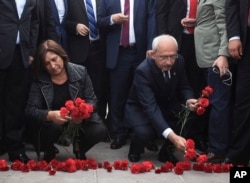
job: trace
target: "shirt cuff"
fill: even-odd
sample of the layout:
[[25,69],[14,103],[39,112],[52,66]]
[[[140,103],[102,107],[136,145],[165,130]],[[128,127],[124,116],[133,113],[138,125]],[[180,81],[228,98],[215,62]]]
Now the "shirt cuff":
[[112,14],[110,17],[110,25],[113,25],[114,23],[112,19]]
[[234,36],[230,38],[229,41],[234,40],[239,40],[241,38],[238,36]]
[[165,139],[167,139],[170,132],[172,132],[174,131],[170,128],[168,128],[164,130],[162,134],[163,135]]

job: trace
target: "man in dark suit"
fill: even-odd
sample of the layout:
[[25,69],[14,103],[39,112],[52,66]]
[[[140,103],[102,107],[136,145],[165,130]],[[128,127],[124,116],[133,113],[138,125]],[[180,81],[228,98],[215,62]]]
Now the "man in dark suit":
[[22,142],[23,131],[25,126],[23,118],[24,116],[24,111],[26,100],[28,76],[28,68],[33,60],[33,55],[35,52],[37,42],[38,24],[38,15],[37,0],[20,0],[16,1],[12,0],[0,0],[0,55],[0,109],[1,113],[0,118],[0,148],[3,148],[8,153],[10,161],[20,160],[26,163],[29,159],[25,153],[24,146]]
[[235,98],[235,108],[233,128],[233,132],[231,135],[231,140],[227,157],[225,162],[230,162],[236,165],[243,165],[247,166],[249,164],[250,152],[250,115],[249,117],[250,109],[250,100],[249,96],[250,88],[250,61],[250,17],[249,7],[250,2],[247,0],[226,0],[226,16],[227,34],[229,41],[228,47],[229,53],[232,57],[238,61],[237,70],[237,76]]
[[[94,89],[96,95],[98,99],[97,108],[98,113],[102,118],[105,122],[106,117],[106,113],[108,98],[108,74],[107,70],[105,66],[105,34],[101,29],[97,27],[96,22],[97,18],[97,8],[99,5],[99,0],[68,0],[68,14],[66,22],[66,26],[68,33],[68,43],[69,47],[68,51],[71,62],[82,65],[86,67],[91,79]],[[92,6],[93,16],[93,22],[91,22],[89,16],[87,7]],[[93,35],[93,31],[92,28],[98,33]],[[91,5],[88,4],[91,3]]]
[[56,41],[63,47],[66,52],[68,52],[68,47],[67,34],[65,24],[68,12],[68,4],[67,0],[49,0],[52,12],[51,10],[51,12],[55,23],[56,37]]
[[[196,12],[198,0],[157,0],[156,11],[157,19],[158,35],[165,34],[169,34],[175,37],[178,43],[179,48],[178,52],[184,57],[185,63],[185,67],[189,83],[194,92],[195,97],[199,97],[202,89],[206,84],[204,76],[202,69],[198,67],[196,60],[195,52],[194,37],[194,32],[193,34],[196,18]],[[203,152],[207,150],[207,144],[208,122],[207,115],[198,116],[194,113],[192,117],[189,120],[187,127],[193,130],[189,130],[189,134],[185,133],[182,134],[186,137],[192,138],[195,142],[197,148]]]
[[153,48],[152,57],[148,57],[140,64],[136,70],[135,75],[129,97],[128,98],[125,109],[125,117],[126,121],[133,130],[133,135],[131,141],[128,157],[131,162],[136,162],[140,160],[140,154],[144,152],[144,148],[148,142],[156,136],[162,136],[169,142],[166,142],[160,151],[158,159],[163,162],[168,161],[175,163],[178,161],[174,158],[173,153],[169,148],[171,143],[176,146],[180,150],[185,151],[185,139],[174,132],[178,129],[174,124],[175,113],[173,111],[177,112],[182,103],[186,104],[190,110],[195,110],[197,106],[197,99],[193,99],[193,93],[188,84],[185,72],[183,56],[177,54],[178,46],[175,38],[169,35],[162,35],[157,37],[153,40],[152,47]]
[[56,33],[55,24],[55,20],[52,13],[52,9],[50,4],[50,0],[44,0],[38,2],[39,10],[39,29],[38,36],[37,45],[39,45],[44,41],[48,39],[51,39],[56,41],[57,38]]
[[[103,28],[104,28],[107,33],[106,46],[107,51],[106,64],[107,67],[110,71],[110,111],[112,128],[115,138],[111,145],[111,149],[117,149],[122,147],[125,143],[128,136],[128,130],[123,123],[124,111],[124,106],[128,96],[132,81],[135,69],[138,65],[145,57],[148,50],[151,50],[151,44],[153,39],[156,35],[155,12],[155,0],[130,0],[130,2],[126,0],[102,0],[98,10],[98,25]],[[123,37],[122,31],[130,34],[126,36],[127,42],[123,44]]]

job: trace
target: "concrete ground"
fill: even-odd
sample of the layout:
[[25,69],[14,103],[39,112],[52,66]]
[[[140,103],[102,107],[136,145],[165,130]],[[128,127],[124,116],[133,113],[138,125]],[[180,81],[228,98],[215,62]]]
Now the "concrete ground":
[[[229,173],[209,173],[194,171],[195,170],[186,171],[181,175],[177,175],[173,172],[164,173],[156,174],[154,170],[152,170],[149,172],[138,174],[132,174],[129,170],[125,171],[119,170],[113,170],[109,172],[103,168],[100,169],[84,171],[80,170],[73,173],[69,173],[57,171],[54,176],[50,176],[48,172],[42,171],[32,171],[25,173],[18,171],[8,170],[10,171],[2,172],[0,170],[0,183],[16,183],[20,182],[29,183],[59,183],[57,182],[64,183],[74,183],[74,182],[78,183],[82,182],[85,183],[154,183],[200,183],[229,183]],[[120,149],[116,150],[110,150],[110,143],[105,142],[101,142],[95,146],[86,154],[87,158],[94,158],[97,162],[101,162],[108,161],[112,163],[116,160],[122,160],[127,159],[127,155],[129,146],[129,143],[128,143]],[[63,161],[70,157],[74,157],[72,150],[72,146],[67,147],[56,145],[60,152],[56,157],[58,160]],[[163,164],[157,160],[157,152],[151,152],[145,149],[145,153],[141,156],[143,161],[148,160],[152,160],[156,168]],[[26,152],[28,156],[32,159],[37,160],[37,157],[32,146],[30,145],[26,145]],[[0,159],[8,160],[7,154],[0,156]],[[176,154],[179,159],[182,159],[182,154]],[[160,148],[161,141],[157,141]],[[132,163],[129,163],[130,166]]]

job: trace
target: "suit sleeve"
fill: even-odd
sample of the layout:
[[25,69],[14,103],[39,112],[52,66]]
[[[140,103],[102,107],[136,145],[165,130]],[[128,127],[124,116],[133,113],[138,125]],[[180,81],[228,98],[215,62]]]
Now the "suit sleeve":
[[168,32],[167,27],[168,21],[167,23],[168,17],[167,19],[168,15],[168,0],[157,0],[156,7],[156,17],[157,27],[157,31],[158,35],[163,34]]
[[30,27],[31,25],[30,30],[31,30],[30,33],[30,56],[34,56],[36,51],[38,37],[39,27],[39,15],[38,4],[38,0],[36,2],[36,4],[31,13],[31,22]]
[[137,70],[135,76],[134,83],[139,101],[140,104],[145,115],[151,122],[153,126],[157,131],[160,135],[165,129],[169,128],[169,126],[162,114],[162,112],[159,107],[156,99],[155,94],[152,88],[152,84],[149,79],[149,73],[146,72],[142,70]]
[[240,11],[239,4],[240,4],[239,0],[226,0],[225,11],[226,16],[227,34],[228,39],[229,39],[234,36],[240,36],[240,32],[239,9]]

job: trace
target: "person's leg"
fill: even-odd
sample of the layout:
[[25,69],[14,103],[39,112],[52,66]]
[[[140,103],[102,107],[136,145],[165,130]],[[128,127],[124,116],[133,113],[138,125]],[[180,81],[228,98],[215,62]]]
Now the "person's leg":
[[153,140],[156,136],[156,135],[153,128],[150,124],[145,124],[147,125],[134,126],[132,130],[133,130],[133,133],[131,137],[131,141],[129,151],[128,157],[131,162],[136,162],[140,160],[140,154],[143,153],[144,153],[144,149],[148,143],[148,142]]
[[40,153],[40,150],[44,152],[44,160],[48,162],[49,162],[53,159],[54,159],[57,153],[57,152],[54,145],[58,140],[63,131],[63,126],[59,125],[57,125],[51,122],[52,123],[44,124],[40,129],[36,129],[36,130],[38,133],[39,134],[34,134],[35,137],[34,137],[37,141],[36,148],[39,152]]
[[85,157],[85,153],[95,145],[100,142],[104,139],[107,132],[107,130],[105,126],[102,122],[102,121],[97,120],[99,121],[89,121],[85,123],[83,123],[83,131],[80,131],[79,136],[79,143],[80,157],[84,155]]
[[224,157],[228,149],[229,141],[230,114],[231,100],[231,86],[229,86],[223,83],[222,78],[218,75],[220,74],[213,72],[212,68],[208,68],[207,71],[207,83],[212,87],[214,91],[212,95],[210,97],[210,105],[211,109],[209,121],[209,129],[208,136],[209,134],[208,158],[209,160],[214,161],[215,159],[219,159],[219,160]]
[[17,45],[15,51],[11,65],[6,69],[6,74],[4,80],[4,85],[3,89],[5,99],[3,103],[4,107],[3,111],[4,117],[4,141],[6,149],[9,155],[10,160],[13,161],[17,159],[27,161],[28,158],[25,152],[23,141],[23,134],[25,126],[24,119],[24,110],[26,102],[27,97],[28,77],[28,69],[25,69],[23,64],[21,52],[20,47]]
[[135,69],[134,65],[136,56],[136,50],[122,49],[120,49],[120,51],[118,61],[116,68],[110,71],[110,81],[111,85],[110,86],[111,93],[110,94],[110,113],[112,128],[113,131],[115,136],[115,140],[111,143],[111,149],[116,149],[120,148],[124,145],[126,140],[128,137],[128,129],[126,125],[123,121],[124,121],[124,108],[130,89],[134,74],[134,69]]
[[250,94],[249,96],[250,88],[250,61],[249,63],[250,57],[250,35],[247,42],[248,44],[244,53],[242,60],[238,62],[237,79],[236,86],[235,99],[234,118],[231,139],[228,153],[228,157],[234,165],[248,165],[250,157],[250,132],[249,134],[250,126]]

